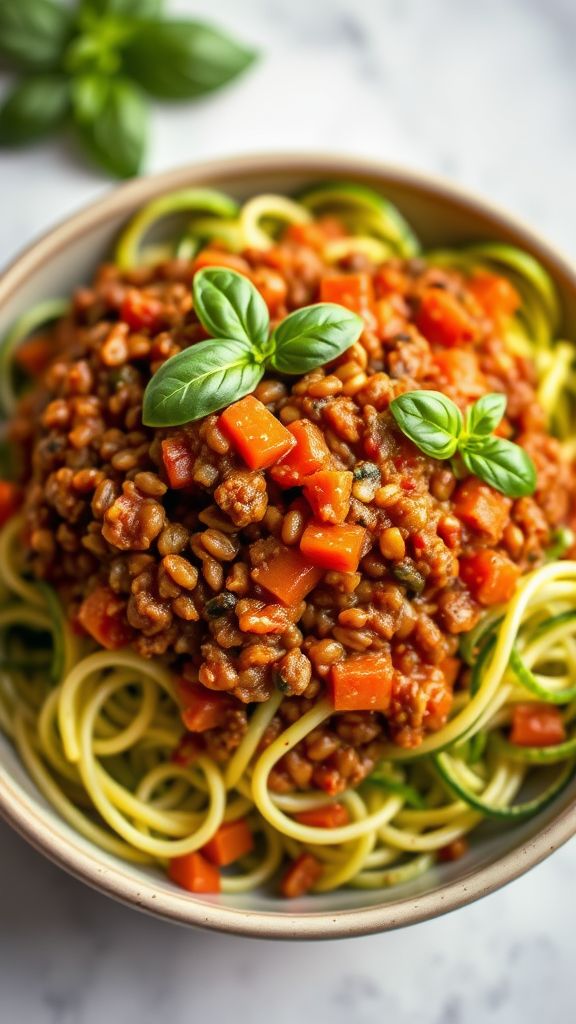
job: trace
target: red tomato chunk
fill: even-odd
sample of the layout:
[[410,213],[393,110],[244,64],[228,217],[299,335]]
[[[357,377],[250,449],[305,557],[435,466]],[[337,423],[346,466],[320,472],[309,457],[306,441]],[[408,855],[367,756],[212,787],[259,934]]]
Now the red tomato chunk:
[[518,704],[514,707],[512,717],[512,727],[510,735],[510,742],[520,746],[546,747],[556,745],[564,742],[566,738],[566,730],[559,709],[550,705],[533,702]]

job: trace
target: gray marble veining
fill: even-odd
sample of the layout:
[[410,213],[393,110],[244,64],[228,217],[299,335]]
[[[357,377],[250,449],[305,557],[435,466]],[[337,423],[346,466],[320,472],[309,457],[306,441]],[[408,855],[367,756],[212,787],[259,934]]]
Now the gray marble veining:
[[[575,1018],[573,894],[576,886],[576,848],[573,843],[510,888],[451,916],[397,934],[311,946],[263,943],[185,931],[135,914],[82,887],[38,856],[4,826],[0,826],[0,1020],[39,1024],[157,1024],[159,1019],[181,1024],[204,1019],[288,1023],[298,1020],[329,1024],[485,1024],[529,1024]],[[354,152],[448,175],[524,216],[570,254],[576,257],[576,123],[575,0],[485,0],[480,4],[455,0],[221,0],[174,0],[170,9],[214,17],[263,49],[260,65],[235,88],[192,107],[156,108],[150,169],[157,170],[187,161],[237,152],[306,149]],[[49,143],[32,150],[0,155],[0,263],[51,223],[109,188],[105,179],[78,164],[59,143]]]

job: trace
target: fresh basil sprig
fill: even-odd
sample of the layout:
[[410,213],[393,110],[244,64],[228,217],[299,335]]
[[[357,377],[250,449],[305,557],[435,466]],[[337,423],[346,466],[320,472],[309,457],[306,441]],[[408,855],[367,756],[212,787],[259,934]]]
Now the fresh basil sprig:
[[253,391],[269,367],[283,374],[303,374],[337,357],[357,340],[364,326],[359,316],[336,304],[318,304],[295,311],[284,319],[271,334],[268,309],[257,289],[245,276],[225,268],[209,267],[196,272],[193,284],[194,309],[204,328],[215,337],[192,346],[167,360],[150,381],[144,394],[143,423],[152,427],[174,426],[193,421],[225,407]]
[[422,390],[404,393],[392,401],[390,407],[393,417],[404,434],[426,455],[442,460],[459,456],[468,471],[509,497],[516,498],[532,494],[536,486],[536,471],[533,461],[524,449],[511,441],[496,436],[492,433],[502,419],[506,406],[506,396],[494,393],[483,396],[467,410],[465,422],[456,404],[440,392]]
[[172,20],[162,17],[163,0],[78,0],[76,11],[55,0],[0,0],[0,58],[25,75],[8,93],[0,107],[0,146],[24,145],[69,124],[87,156],[114,176],[128,177],[141,171],[148,137],[148,112],[145,94],[168,100],[194,99],[229,83],[252,63],[256,54],[218,29],[198,21],[184,19]]

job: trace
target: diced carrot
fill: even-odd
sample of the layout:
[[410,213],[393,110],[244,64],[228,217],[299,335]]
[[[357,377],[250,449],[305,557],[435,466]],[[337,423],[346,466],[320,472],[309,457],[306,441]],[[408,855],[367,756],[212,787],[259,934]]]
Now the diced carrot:
[[171,880],[184,889],[195,894],[204,894],[219,893],[221,888],[220,879],[220,873],[217,867],[204,858],[200,852],[194,852],[171,860],[168,869],[168,874]]
[[102,646],[110,650],[115,650],[126,646],[133,637],[133,632],[125,618],[125,602],[109,588],[105,586],[101,586],[92,591],[81,604],[78,615],[78,621],[85,631]]
[[260,265],[251,272],[251,280],[257,288],[265,302],[272,317],[277,318],[286,314],[286,300],[288,292],[288,286],[284,277],[274,269]]
[[320,301],[339,304],[362,316],[367,313],[372,313],[375,299],[373,281],[371,275],[367,273],[330,273],[323,277],[320,283]]
[[358,567],[366,535],[365,528],[352,524],[329,525],[313,522],[307,526],[301,538],[300,547],[301,552],[312,564],[325,569],[343,572],[354,572]]
[[14,355],[14,360],[30,377],[37,377],[46,369],[54,355],[54,341],[46,335],[38,335],[30,338],[19,345]]
[[17,512],[22,502],[22,493],[20,487],[11,481],[0,480],[0,527],[6,524]]
[[228,866],[252,851],[254,847],[254,841],[252,833],[244,819],[237,820],[223,823],[212,838],[202,849],[203,855],[214,864],[220,867]]
[[209,690],[200,684],[190,684],[184,681],[179,681],[178,689],[183,708],[181,715],[184,725],[190,732],[201,733],[211,729],[223,726],[226,722],[231,711],[237,706],[234,698],[224,692]]
[[132,330],[137,331],[148,330],[153,332],[158,330],[163,318],[163,305],[158,299],[135,288],[127,291],[121,305],[120,314],[122,320],[129,325]]
[[285,233],[284,238],[288,241],[317,250],[321,250],[325,247],[327,240],[343,237],[346,233],[344,226],[340,220],[335,217],[325,217],[320,219],[304,223],[290,224]]
[[334,803],[297,813],[295,816],[296,821],[301,824],[313,827],[326,828],[333,828],[342,826],[349,823],[349,814],[345,805],[340,803]]
[[193,477],[195,458],[185,435],[177,434],[161,441],[163,461],[170,487],[174,489],[179,489],[189,486],[194,482]]
[[300,855],[290,866],[281,880],[280,889],[282,896],[289,899],[297,898],[309,892],[320,878],[323,870],[322,864],[310,853],[305,852]]
[[468,399],[480,397],[485,389],[485,383],[479,367],[477,356],[475,352],[467,349],[453,348],[449,349],[436,349],[431,356],[442,380],[453,388],[457,388],[459,394]]
[[430,343],[450,347],[457,347],[472,341],[477,335],[477,326],[474,320],[459,300],[452,294],[445,289],[429,288],[424,292],[416,319],[417,327]]
[[465,525],[486,537],[490,541],[495,543],[500,540],[508,523],[510,510],[512,504],[510,499],[476,477],[468,477],[458,488],[453,499],[454,505],[454,513]]
[[483,310],[493,321],[498,322],[514,314],[520,308],[521,300],[517,291],[506,277],[478,270],[467,282],[468,290],[472,293]]
[[296,444],[271,470],[271,476],[280,486],[286,488],[301,485],[304,478],[329,465],[331,455],[321,430],[309,420],[303,419],[292,422],[287,428],[295,439]]
[[515,705],[512,714],[512,727],[510,735],[510,742],[517,745],[524,746],[544,747],[563,743],[566,738],[566,731],[562,717],[558,708],[544,703],[529,702]]
[[220,267],[230,269],[250,277],[251,268],[245,259],[235,254],[215,249],[206,248],[195,257],[193,267],[194,271],[198,270],[204,267]]
[[459,658],[455,657],[447,656],[440,662],[439,667],[443,674],[447,684],[451,687],[453,686],[460,672],[461,666],[462,664]]
[[353,481],[353,475],[350,471],[322,470],[307,477],[304,481],[304,493],[311,507],[314,514],[320,521],[335,524],[342,524],[349,512]]
[[252,572],[252,579],[271,593],[286,605],[297,605],[317,586],[323,575],[323,570],[313,565],[296,549],[283,546],[267,561],[256,567]]
[[487,549],[483,549],[460,559],[460,577],[466,585],[475,599],[481,604],[487,606],[506,602],[513,596],[520,571],[505,555],[498,551]]
[[353,655],[345,660],[332,665],[329,678],[331,696],[335,711],[386,711],[389,706],[392,692],[393,668],[389,654],[384,652],[374,652],[366,654]]
[[222,430],[251,470],[265,469],[277,462],[296,445],[296,440],[286,427],[258,400],[251,395],[244,398],[228,407],[220,416],[219,423]]
[[460,837],[447,845],[439,849],[438,854],[439,860],[443,862],[452,862],[457,860],[464,856],[469,851],[469,843],[465,837]]

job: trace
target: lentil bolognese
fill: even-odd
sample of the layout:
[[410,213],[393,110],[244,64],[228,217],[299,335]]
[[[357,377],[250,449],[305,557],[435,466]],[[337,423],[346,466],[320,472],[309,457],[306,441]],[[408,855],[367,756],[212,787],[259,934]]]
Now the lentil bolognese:
[[511,823],[540,811],[571,779],[576,761],[576,446],[574,349],[556,338],[561,320],[553,282],[532,256],[497,242],[424,253],[402,215],[385,198],[360,185],[329,182],[293,198],[261,194],[242,204],[211,190],[185,190],[151,202],[124,229],[114,256],[69,300],[51,300],[23,315],[2,346],[0,388],[14,468],[0,483],[0,578],[7,596],[1,609],[0,722],[42,792],[74,827],[114,855],[166,868],[173,881],[194,893],[241,892],[270,881],[288,898],[347,885],[373,889],[395,885],[465,853],[468,834],[486,818]]

